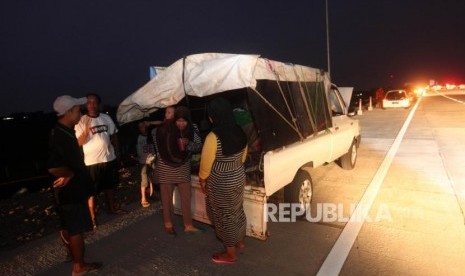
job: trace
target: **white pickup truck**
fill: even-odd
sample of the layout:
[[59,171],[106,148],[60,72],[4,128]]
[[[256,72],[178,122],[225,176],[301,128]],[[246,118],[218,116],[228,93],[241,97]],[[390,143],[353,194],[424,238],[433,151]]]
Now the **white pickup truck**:
[[[170,66],[159,70],[154,78],[123,101],[118,108],[117,119],[122,124],[143,118],[157,109],[176,104],[187,96],[197,101],[207,101],[218,95],[228,98],[234,106],[240,106],[242,111],[249,115],[250,121],[242,125],[251,139],[259,139],[260,151],[250,153],[250,159],[246,166],[247,180],[244,196],[244,207],[247,218],[247,235],[263,240],[267,239],[267,224],[264,212],[268,198],[284,187],[284,201],[292,203],[310,204],[312,197],[312,180],[310,175],[311,169],[335,161],[344,169],[351,169],[356,165],[357,151],[361,138],[359,122],[348,115],[347,106],[335,85],[331,84],[328,75],[322,70],[304,66],[274,61],[254,55],[243,55],[209,53],[189,56],[179,60]],[[210,223],[205,207],[205,199],[199,185],[197,175],[192,175],[193,196],[192,201],[193,218],[204,223]],[[180,213],[180,204],[179,195],[174,193],[175,213]],[[249,144],[257,142],[249,140]]]

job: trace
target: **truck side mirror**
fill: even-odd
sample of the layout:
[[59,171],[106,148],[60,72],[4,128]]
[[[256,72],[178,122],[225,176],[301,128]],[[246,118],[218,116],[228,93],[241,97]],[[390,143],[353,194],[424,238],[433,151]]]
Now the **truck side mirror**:
[[347,115],[350,116],[355,116],[356,114],[356,110],[355,106],[351,105],[347,107]]

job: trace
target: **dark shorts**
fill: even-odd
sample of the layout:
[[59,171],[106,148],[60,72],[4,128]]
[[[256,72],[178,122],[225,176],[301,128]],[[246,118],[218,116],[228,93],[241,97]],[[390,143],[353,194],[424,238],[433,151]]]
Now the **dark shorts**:
[[119,176],[117,164],[116,160],[108,162],[95,164],[93,165],[87,166],[88,170],[93,181],[94,187],[95,195],[99,194],[101,191],[106,190],[114,189],[117,187],[119,180]]
[[93,226],[91,218],[87,201],[79,203],[58,205],[57,209],[60,220],[61,228],[63,230],[67,230],[68,234],[71,236],[91,231],[93,230]]

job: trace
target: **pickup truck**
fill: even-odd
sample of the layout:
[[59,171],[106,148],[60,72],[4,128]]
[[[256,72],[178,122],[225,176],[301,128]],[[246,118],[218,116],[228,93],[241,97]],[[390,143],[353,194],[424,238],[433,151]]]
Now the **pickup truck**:
[[[268,238],[266,211],[268,198],[284,188],[284,201],[290,203],[300,203],[303,207],[311,203],[313,193],[311,169],[335,161],[344,169],[353,169],[356,163],[358,147],[361,139],[359,121],[348,114],[347,106],[337,87],[330,82],[328,74],[322,70],[305,66],[275,61],[255,55],[245,55],[209,53],[186,56],[167,67],[157,67],[157,72],[154,78],[123,101],[118,107],[117,120],[122,124],[140,119],[161,108],[176,104],[186,98],[206,103],[211,99],[218,96],[226,97],[247,119],[242,121],[242,125],[249,138],[250,157],[246,163],[247,181],[244,193],[244,208],[247,219],[247,235],[264,240]],[[204,223],[210,223],[205,207],[205,198],[200,189],[197,176],[192,174],[192,208],[193,218]],[[180,204],[179,195],[176,191],[173,198],[176,213],[180,214]]]

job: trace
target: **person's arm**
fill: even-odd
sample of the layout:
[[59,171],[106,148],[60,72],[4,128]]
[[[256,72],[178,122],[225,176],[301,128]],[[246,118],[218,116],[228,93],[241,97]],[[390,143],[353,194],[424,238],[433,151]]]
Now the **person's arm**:
[[74,175],[73,171],[67,167],[58,167],[56,168],[50,168],[49,167],[48,172],[52,175],[57,179],[53,182],[53,188],[61,187],[65,186]]
[[217,140],[216,135],[211,131],[207,136],[204,144],[202,150],[200,162],[199,177],[199,181],[203,192],[205,193],[205,186],[206,180],[209,176],[214,162],[217,150]]
[[202,144],[201,137],[200,137],[198,128],[194,123],[193,127],[194,133],[193,139],[192,141],[188,141],[187,148],[187,150],[193,152],[193,153],[197,153],[201,151],[202,149]]
[[242,163],[244,163],[246,160],[248,153],[248,145],[246,145],[246,146],[243,153],[242,159]]
[[91,125],[91,121],[90,117],[86,116],[83,116],[81,120],[76,126],[77,133],[77,138],[79,146],[81,146],[85,144],[87,142],[90,130]]
[[106,115],[102,118],[106,118],[107,123],[109,128],[108,130],[108,134],[110,134],[110,141],[113,147],[116,158],[119,164],[122,165],[121,162],[121,151],[119,139],[118,134],[118,130],[115,124],[111,118],[111,117],[105,114],[103,115]]
[[62,143],[57,143],[56,137],[55,133],[57,132],[53,131],[49,141],[49,150],[48,154],[47,167],[48,171],[51,175],[55,177],[53,184],[54,188],[62,187],[68,184],[69,180],[74,176],[74,172],[68,165],[66,161],[67,152]]
[[164,122],[160,120],[155,120],[157,121],[145,121],[145,123],[147,127],[150,126],[158,126],[162,124]]
[[116,154],[116,158],[120,164],[121,160],[121,155],[119,139],[117,133],[114,134],[110,136],[110,140],[114,148],[115,156]]

